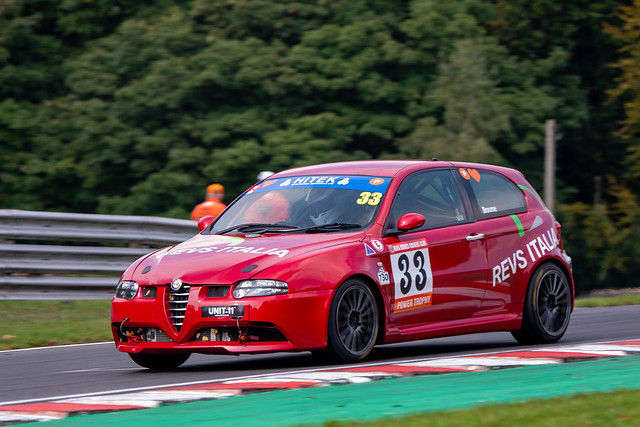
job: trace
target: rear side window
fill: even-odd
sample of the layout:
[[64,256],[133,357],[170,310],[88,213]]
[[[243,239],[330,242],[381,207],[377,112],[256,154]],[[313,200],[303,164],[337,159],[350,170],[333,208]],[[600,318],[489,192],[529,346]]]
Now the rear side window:
[[466,176],[461,171],[461,174],[470,185],[475,203],[474,207],[479,218],[483,219],[490,218],[512,214],[526,212],[527,208],[524,194],[511,180],[500,174],[493,172],[482,170],[477,171],[479,172]]

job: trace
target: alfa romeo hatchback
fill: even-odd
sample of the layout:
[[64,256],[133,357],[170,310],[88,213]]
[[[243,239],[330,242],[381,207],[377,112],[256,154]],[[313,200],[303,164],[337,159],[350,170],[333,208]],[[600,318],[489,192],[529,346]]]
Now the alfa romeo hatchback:
[[522,174],[516,170],[495,166],[434,160],[430,161],[356,161],[302,167],[279,172],[252,186],[235,200],[218,218],[204,217],[197,222],[201,232],[185,242],[152,252],[133,263],[120,278],[112,304],[112,328],[116,346],[141,366],[154,369],[172,369],[185,362],[191,353],[234,354],[286,351],[309,351],[325,354],[340,362],[357,362],[367,357],[375,345],[453,335],[492,331],[510,331],[518,342],[528,344],[556,342],[565,334],[573,307],[574,295],[571,260],[563,248],[560,225]]

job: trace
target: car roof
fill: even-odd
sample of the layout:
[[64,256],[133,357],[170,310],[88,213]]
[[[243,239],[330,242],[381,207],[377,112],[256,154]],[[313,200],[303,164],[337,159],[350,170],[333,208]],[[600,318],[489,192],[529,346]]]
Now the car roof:
[[397,175],[402,171],[406,173],[410,173],[416,170],[432,168],[453,167],[458,167],[471,168],[476,167],[500,171],[504,173],[509,169],[504,167],[474,163],[443,161],[435,159],[431,160],[374,160],[350,161],[320,164],[289,169],[277,173],[272,177],[281,177],[307,175],[359,175],[372,176],[393,177]]
[[450,162],[411,160],[366,160],[362,161],[349,161],[314,165],[289,169],[278,173],[277,176],[318,175],[332,174],[339,175],[364,175],[392,177],[398,174],[398,172],[406,168],[422,168],[437,164],[441,166],[451,166]]

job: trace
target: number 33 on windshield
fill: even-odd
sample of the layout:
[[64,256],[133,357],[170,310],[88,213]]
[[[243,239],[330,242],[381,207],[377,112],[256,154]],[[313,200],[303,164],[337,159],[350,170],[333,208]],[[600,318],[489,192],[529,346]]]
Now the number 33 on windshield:
[[382,197],[382,193],[378,192],[372,192],[365,191],[360,193],[360,197],[356,201],[357,204],[362,205],[366,204],[374,206],[379,204]]

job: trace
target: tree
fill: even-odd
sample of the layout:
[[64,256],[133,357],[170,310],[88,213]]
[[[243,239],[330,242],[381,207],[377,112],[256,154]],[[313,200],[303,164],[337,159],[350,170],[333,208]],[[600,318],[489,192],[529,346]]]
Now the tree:
[[[594,191],[593,182],[594,173],[622,178],[624,168],[625,146],[614,134],[615,122],[621,111],[618,102],[606,104],[606,91],[610,86],[615,73],[605,65],[616,59],[616,43],[601,31],[603,22],[616,22],[617,0],[576,0],[568,2],[560,2],[552,0],[494,0],[496,15],[488,29],[510,53],[524,62],[538,63],[542,66],[538,71],[531,69],[524,72],[528,76],[537,75],[536,86],[559,101],[545,118],[554,118],[558,124],[559,139],[557,146],[559,188],[564,192],[571,186],[571,191],[565,196],[559,193],[560,201],[577,199],[583,202],[590,202]],[[544,69],[545,57],[556,62],[551,69]]]
[[613,88],[608,92],[611,99],[624,99],[625,118],[619,121],[620,127],[617,133],[630,143],[629,151],[630,155],[628,160],[630,167],[628,177],[636,180],[640,175],[640,132],[640,0],[634,0],[631,5],[620,5],[619,17],[621,22],[619,26],[608,24],[604,26],[604,32],[623,44],[618,50],[623,56],[618,60],[610,65],[621,73],[616,78],[617,87]]
[[0,193],[2,206],[93,212],[187,216],[192,206],[201,199],[204,186],[216,180],[226,185],[228,201],[253,183],[260,169],[276,170],[323,161],[392,157],[467,159],[512,165],[524,171],[538,188],[542,183],[543,122],[551,116],[557,119],[565,136],[561,145],[578,157],[561,163],[560,178],[583,193],[591,194],[586,176],[587,165],[600,153],[578,129],[590,124],[589,93],[574,62],[586,27],[590,31],[614,0],[557,4],[544,0],[463,0],[449,3],[433,0],[238,0],[140,1],[28,0],[0,5],[0,94],[0,136],[8,141],[0,147],[3,183]]

